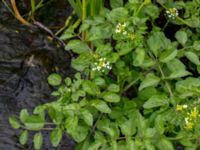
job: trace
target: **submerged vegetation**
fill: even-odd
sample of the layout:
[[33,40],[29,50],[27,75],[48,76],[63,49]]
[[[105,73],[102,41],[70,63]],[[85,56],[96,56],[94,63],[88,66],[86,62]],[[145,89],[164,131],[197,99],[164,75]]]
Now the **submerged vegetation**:
[[83,150],[173,150],[181,147],[187,150],[195,150],[200,149],[200,80],[199,76],[200,72],[200,0],[185,1],[161,0],[130,0],[126,1],[120,0],[109,0],[104,2],[100,0],[68,0],[73,9],[72,14],[66,20],[64,26],[55,31],[52,31],[42,24],[34,17],[38,9],[42,9],[45,4],[44,0],[38,2],[31,0],[31,10],[27,18],[22,17],[16,5],[15,0],[11,0],[12,11],[4,0],[4,2],[20,22],[27,25],[35,24],[44,30],[60,43],[71,56],[71,66],[76,72],[73,77],[62,77],[57,73],[52,73],[47,79],[50,85],[55,86],[56,90],[51,93],[55,97],[55,101],[40,105],[34,109],[32,114],[25,109],[21,110],[18,118],[10,116],[9,121],[12,127],[21,130],[21,134],[19,140],[22,145],[26,144],[29,138],[29,132],[34,131],[33,141],[35,149],[41,149],[43,142],[43,130],[49,130],[50,134],[50,139],[53,146],[57,147],[62,139],[63,134],[68,134],[77,143],[76,150]]

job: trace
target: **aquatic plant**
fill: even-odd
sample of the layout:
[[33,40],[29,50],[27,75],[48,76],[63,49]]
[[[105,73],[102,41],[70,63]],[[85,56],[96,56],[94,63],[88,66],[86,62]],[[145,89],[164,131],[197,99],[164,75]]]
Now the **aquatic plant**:
[[[199,140],[200,136],[200,116],[199,112],[200,106],[200,62],[199,58],[200,54],[200,15],[199,0],[185,1],[169,1],[159,0],[155,1],[147,0],[130,0],[126,3],[121,0],[110,0],[110,5],[112,9],[103,8],[96,14],[88,16],[86,12],[91,12],[91,3],[85,3],[78,0],[70,2],[81,19],[81,24],[77,32],[69,27],[61,36],[61,40],[68,42],[65,48],[68,51],[72,51],[76,57],[72,58],[71,65],[77,72],[73,78],[68,77],[62,78],[58,73],[52,73],[48,78],[49,84],[58,88],[51,94],[56,97],[55,101],[37,106],[31,115],[25,108],[20,112],[19,119],[10,116],[9,121],[13,128],[22,130],[19,140],[22,145],[27,143],[29,131],[36,131],[33,139],[35,149],[40,149],[42,145],[43,139],[42,130],[50,130],[50,137],[52,145],[56,147],[62,139],[62,135],[66,133],[70,135],[77,143],[76,150],[105,150],[109,149],[114,150],[174,150],[177,146],[181,145],[188,149],[196,150],[200,148]],[[87,11],[83,11],[85,7]]]

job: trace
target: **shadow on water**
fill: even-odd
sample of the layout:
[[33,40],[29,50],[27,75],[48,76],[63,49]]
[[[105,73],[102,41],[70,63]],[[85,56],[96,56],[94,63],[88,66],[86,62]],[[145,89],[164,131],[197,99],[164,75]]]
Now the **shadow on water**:
[[[0,14],[4,14],[0,16],[0,150],[24,150],[22,149],[30,150],[34,149],[33,148],[31,140],[33,138],[30,136],[30,140],[28,144],[24,146],[20,145],[18,141],[18,137],[20,133],[20,130],[13,130],[10,126],[8,122],[8,117],[12,115],[18,115],[20,110],[23,108],[27,108],[31,112],[32,109],[39,104],[52,101],[54,98],[49,95],[53,89],[48,84],[46,79],[49,74],[55,70],[64,76],[69,76],[73,74],[73,72],[70,68],[70,58],[66,52],[62,48],[58,48],[55,44],[48,40],[47,35],[41,34],[41,30],[33,29],[17,24],[14,18],[9,14],[4,6],[0,2]],[[64,136],[62,141],[58,148],[52,148],[49,139],[49,133],[44,133],[44,143],[42,149],[47,150],[52,150],[56,149],[61,150],[73,150],[75,145],[73,141],[66,135]],[[10,20],[11,17],[13,21]]]

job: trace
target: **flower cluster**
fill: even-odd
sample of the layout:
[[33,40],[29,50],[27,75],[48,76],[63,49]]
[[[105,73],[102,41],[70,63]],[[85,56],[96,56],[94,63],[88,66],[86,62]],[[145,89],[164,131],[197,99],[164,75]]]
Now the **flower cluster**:
[[176,108],[177,111],[182,111],[188,107],[185,103],[184,105],[177,105]]
[[177,9],[175,8],[168,8],[170,9],[166,10],[166,14],[169,19],[173,19],[174,20],[176,16],[180,15],[179,14]]
[[112,69],[112,68],[109,61],[106,60],[106,58],[101,58],[97,59],[97,60],[94,64],[93,68],[91,69],[94,71],[102,71],[103,72],[107,69],[108,70]]
[[124,29],[128,26],[127,25],[126,23],[120,24],[122,23],[118,23],[115,30],[116,33],[122,33],[124,35],[128,34],[126,33],[128,32]]
[[188,114],[187,112],[187,117],[185,117],[185,128],[188,129],[192,129],[194,127],[194,123],[199,116],[200,116],[199,113],[199,112],[195,106]]

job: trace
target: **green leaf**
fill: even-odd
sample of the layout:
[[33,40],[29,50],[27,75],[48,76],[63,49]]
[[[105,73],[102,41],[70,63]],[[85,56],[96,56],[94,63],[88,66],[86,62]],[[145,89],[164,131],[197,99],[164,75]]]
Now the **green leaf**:
[[110,144],[111,148],[110,146],[110,150],[118,150],[118,145],[116,140],[112,140]]
[[28,139],[28,131],[27,130],[23,131],[20,135],[19,140],[20,144],[25,145],[27,143]]
[[123,5],[123,0],[110,0],[110,4],[112,8],[122,7]]
[[195,50],[200,51],[200,40],[196,41],[194,41],[193,46],[193,47]]
[[41,132],[37,133],[34,135],[33,141],[34,143],[34,148],[37,150],[39,150],[41,147],[43,143],[43,136]]
[[98,110],[103,113],[111,113],[111,109],[109,107],[104,101],[100,100],[92,100],[91,102],[91,106],[93,106]]
[[72,136],[75,141],[79,143],[85,140],[88,134],[88,128],[85,126],[78,126],[75,131],[75,132],[72,133]]
[[155,124],[154,122],[155,126],[155,127],[159,134],[162,135],[164,133],[165,129],[164,124],[164,120],[162,116],[160,115],[158,115],[155,120]]
[[147,139],[144,141],[146,150],[155,150],[155,148],[150,139]]
[[71,64],[73,68],[77,70],[78,71],[82,71],[86,68],[90,66],[92,58],[91,54],[89,53],[84,53],[80,55],[75,59],[73,59]]
[[169,50],[168,50],[164,52],[160,55],[160,61],[164,63],[166,63],[170,61],[175,58],[177,54],[177,50],[171,49]]
[[25,125],[28,130],[32,130],[36,131],[42,129],[44,126],[44,119],[40,116],[33,115],[31,116],[30,116],[27,118],[26,119],[24,122]]
[[150,109],[151,108],[163,106],[168,105],[168,98],[164,95],[156,95],[152,96],[149,100],[144,103],[143,107],[146,109]]
[[51,142],[54,147],[57,147],[60,142],[62,138],[62,130],[60,128],[56,128],[53,130],[52,131],[50,135],[50,138]]
[[174,59],[172,60],[168,62],[167,61],[167,66],[170,71],[172,72],[176,72],[180,70],[180,71],[185,70],[186,70],[186,68],[184,64],[178,59]]
[[87,125],[92,126],[93,124],[93,115],[90,113],[91,112],[85,109],[84,108],[81,112],[83,119]]
[[129,150],[137,150],[135,144],[135,143],[131,138],[127,138],[126,143],[126,149]]
[[114,93],[110,92],[105,92],[103,95],[103,99],[108,102],[115,103],[119,102],[120,100],[120,96]]
[[137,48],[135,52],[134,54],[133,52],[133,65],[136,66],[141,66],[143,64],[145,56],[145,52],[143,48]]
[[112,138],[114,138],[116,134],[114,128],[111,127],[111,123],[109,119],[105,118],[103,118],[103,119],[98,121],[97,125],[97,129],[106,133]]
[[187,52],[185,52],[185,56],[193,63],[197,65],[200,65],[200,61],[198,55],[196,53],[189,51]]
[[167,79],[171,79],[180,78],[191,74],[191,73],[185,70],[177,70],[176,72],[172,72],[168,77],[165,78]]
[[22,109],[20,112],[20,119],[22,123],[23,121],[23,124],[28,117],[29,117],[29,113],[28,113],[27,109]]
[[119,55],[122,56],[127,54],[131,51],[133,50],[133,46],[131,42],[121,42],[117,43],[117,45],[115,47],[118,52]]
[[123,7],[119,7],[119,8],[112,9],[112,10],[109,15],[109,20],[113,21],[114,22],[118,21],[121,22],[125,21],[125,18],[129,17],[128,16],[128,10]]
[[188,39],[187,34],[185,31],[180,31],[180,30],[176,32],[175,37],[179,43],[182,43],[180,44],[185,45],[185,43],[186,43]]
[[106,82],[104,78],[100,77],[96,77],[93,82],[97,85],[97,86],[102,87],[106,86]]
[[83,90],[89,94],[92,95],[99,95],[100,94],[100,90],[96,84],[88,80],[84,80],[82,83]]
[[160,139],[155,143],[157,143],[156,146],[157,146],[159,150],[174,150],[173,144],[171,143],[172,142],[164,138],[162,138]]
[[158,55],[158,51],[161,47],[162,46],[161,37],[162,36],[160,32],[153,32],[153,34],[148,38],[147,43],[150,48],[150,49],[154,54],[155,55],[157,56]]
[[153,86],[157,86],[160,81],[160,78],[156,76],[152,73],[149,73],[146,77],[142,82],[139,87],[139,89],[140,91],[145,88],[148,87]]
[[20,124],[16,118],[14,117],[9,117],[9,122],[12,127],[12,128],[16,129],[20,128]]
[[120,90],[120,89],[119,85],[115,84],[110,84],[107,89],[108,91],[115,92],[119,92]]
[[51,73],[53,74],[49,75],[48,79],[48,83],[53,86],[57,86],[61,84],[62,79],[60,75],[56,73]]
[[130,120],[127,120],[123,122],[122,122],[119,124],[122,134],[129,137],[133,136],[136,132],[136,130],[135,121],[132,119],[128,119]]
[[68,44],[65,46],[65,50],[71,50],[75,53],[79,54],[87,52],[89,52],[90,49],[87,44],[79,40],[70,40]]
[[68,133],[72,134],[76,129],[78,125],[78,117],[76,116],[69,116],[65,121],[65,128],[66,128]]

